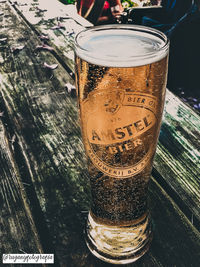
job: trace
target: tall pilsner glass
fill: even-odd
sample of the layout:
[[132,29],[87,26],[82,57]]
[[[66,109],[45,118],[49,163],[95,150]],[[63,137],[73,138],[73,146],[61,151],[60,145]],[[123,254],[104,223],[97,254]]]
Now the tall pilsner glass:
[[164,34],[156,30],[146,27],[130,25],[107,25],[89,28],[77,35],[75,43],[76,83],[83,141],[88,161],[88,168],[90,176],[92,199],[92,203],[88,218],[86,229],[86,242],[91,252],[100,259],[115,264],[125,264],[135,261],[147,251],[152,237],[151,223],[147,201],[147,194],[153,159],[157,144],[161,122],[164,103],[167,74],[169,42]]

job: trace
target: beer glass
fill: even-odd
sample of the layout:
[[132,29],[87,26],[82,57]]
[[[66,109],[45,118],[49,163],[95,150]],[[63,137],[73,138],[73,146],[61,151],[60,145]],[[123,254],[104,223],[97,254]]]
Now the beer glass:
[[135,261],[147,251],[152,238],[151,222],[148,207],[147,194],[152,165],[159,134],[164,103],[167,74],[169,42],[164,34],[151,28],[140,26],[118,24],[93,27],[80,32],[76,37],[75,48],[76,84],[83,142],[88,161],[88,167],[91,185],[92,201],[85,232],[87,246],[95,256],[105,261],[116,264],[125,264]]

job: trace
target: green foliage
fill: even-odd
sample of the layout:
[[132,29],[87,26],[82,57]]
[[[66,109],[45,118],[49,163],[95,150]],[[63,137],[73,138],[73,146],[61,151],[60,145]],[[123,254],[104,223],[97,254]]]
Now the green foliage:
[[133,1],[129,0],[122,0],[121,2],[123,7],[126,8],[132,7],[136,7],[139,5]]
[[159,1],[155,0],[148,0],[144,1],[136,0],[121,0],[122,5],[126,10],[126,8],[135,7],[140,7],[151,6],[159,4]]
[[59,0],[61,3],[62,1],[62,3],[67,5],[68,4],[73,4],[77,1],[75,0]]

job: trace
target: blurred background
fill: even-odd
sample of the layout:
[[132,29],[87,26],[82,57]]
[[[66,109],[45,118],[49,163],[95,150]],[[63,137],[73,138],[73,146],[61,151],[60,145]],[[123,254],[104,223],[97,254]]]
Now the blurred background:
[[84,17],[95,25],[118,23],[138,24],[155,28],[165,33],[170,40],[170,56],[169,61],[168,88],[177,95],[184,101],[194,108],[198,112],[200,112],[200,85],[199,81],[200,57],[200,0],[117,0],[63,0],[59,0],[64,4],[72,4],[76,5],[77,13]]

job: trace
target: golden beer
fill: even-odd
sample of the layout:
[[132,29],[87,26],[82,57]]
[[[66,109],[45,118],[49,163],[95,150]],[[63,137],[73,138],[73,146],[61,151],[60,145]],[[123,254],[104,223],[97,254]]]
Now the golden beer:
[[90,176],[92,199],[92,203],[86,228],[86,241],[91,252],[99,258],[110,263],[123,264],[135,261],[147,251],[152,237],[151,222],[148,209],[147,198],[148,185],[152,168],[153,159],[155,152],[160,129],[165,96],[167,73],[169,44],[165,35],[159,31],[140,26],[120,25],[108,25],[104,26],[94,27],[79,33],[76,39],[75,55],[76,69],[76,83],[83,141],[88,161],[88,168]]

